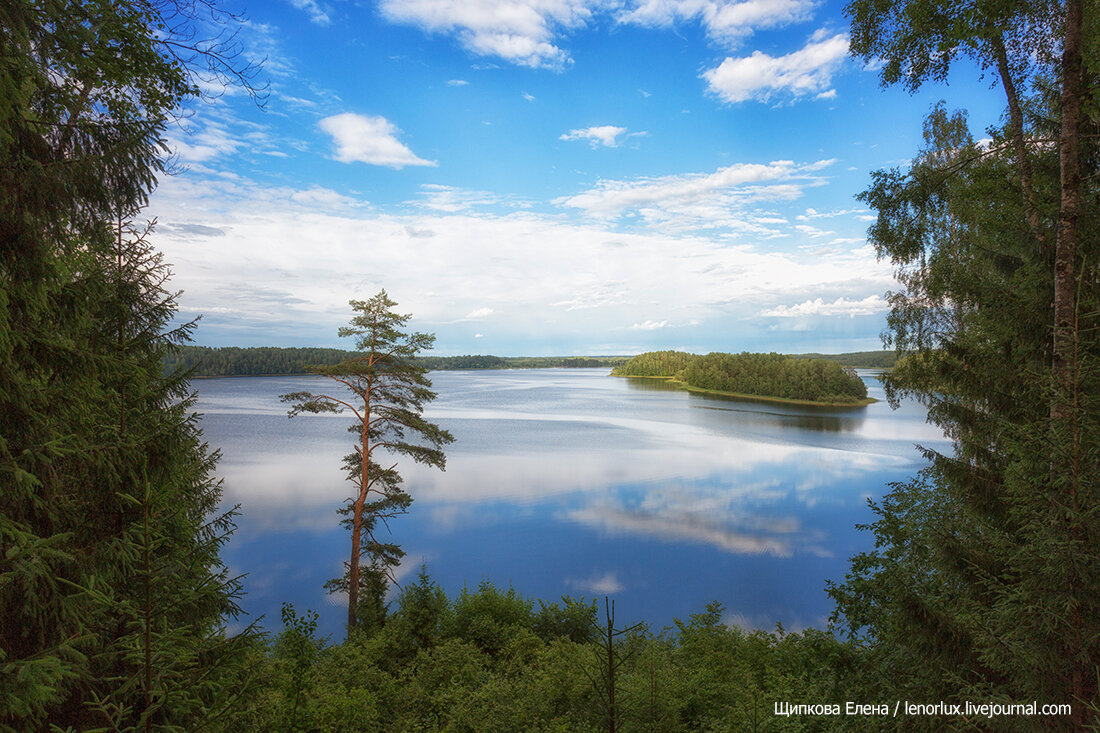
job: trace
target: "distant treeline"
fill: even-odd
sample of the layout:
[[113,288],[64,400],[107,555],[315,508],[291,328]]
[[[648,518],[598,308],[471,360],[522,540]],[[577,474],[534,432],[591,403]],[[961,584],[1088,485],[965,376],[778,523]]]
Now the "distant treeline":
[[839,361],[789,356],[774,353],[762,354],[745,352],[740,354],[716,353],[701,355],[670,351],[641,353],[611,372],[617,376],[664,377],[674,379],[691,388],[763,397],[831,403],[859,403],[867,398],[866,386],[850,367],[842,366]]
[[[357,355],[359,352],[328,348],[273,347],[226,347],[216,348],[187,345],[166,356],[165,367],[169,371],[194,368],[195,376],[250,376],[304,374],[310,365],[329,365]],[[629,357],[502,357],[485,355],[445,356],[420,357],[417,361],[432,370],[534,368],[609,368],[625,363]]]
[[807,359],[821,359],[838,362],[843,366],[858,368],[881,368],[888,369],[893,368],[897,358],[895,351],[880,350],[876,351],[853,352],[838,354],[828,354],[810,353],[793,355],[794,358]]

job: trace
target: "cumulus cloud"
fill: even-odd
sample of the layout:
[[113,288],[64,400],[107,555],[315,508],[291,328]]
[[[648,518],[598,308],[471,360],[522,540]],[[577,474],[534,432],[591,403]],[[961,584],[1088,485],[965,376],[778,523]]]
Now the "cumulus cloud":
[[[602,16],[615,22],[654,28],[667,27],[683,22],[698,22],[712,40],[735,46],[756,30],[774,28],[808,20],[817,4],[817,0],[634,0],[625,3],[617,0],[418,0],[380,0],[381,15],[391,22],[416,26],[430,33],[446,34],[455,38],[469,51],[478,55],[496,57],[517,65],[561,71],[572,62],[568,49],[562,48],[562,39],[570,32],[593,24]],[[311,4],[315,0],[292,0]]]
[[659,321],[647,320],[640,323],[634,323],[630,328],[637,330],[657,330],[665,327],[669,324],[667,320]]
[[[563,134],[558,138],[563,141],[586,140],[594,148],[601,144],[606,147],[617,147],[619,136],[627,132],[627,128],[605,125],[572,130],[568,133]],[[639,135],[645,133],[632,133],[632,135]]]
[[458,79],[453,79],[446,82],[447,86],[455,87],[466,86],[470,83],[466,80]]
[[473,320],[482,319],[494,313],[493,308],[483,307],[473,310],[464,317],[464,320]]
[[848,55],[848,37],[842,33],[827,38],[825,33],[818,31],[803,48],[783,56],[775,57],[756,50],[750,56],[737,58],[728,57],[717,67],[706,71],[701,75],[707,82],[709,91],[727,103],[738,103],[751,100],[767,102],[779,96],[796,99],[811,95],[827,98],[831,96],[829,86],[834,75]]
[[584,26],[593,16],[590,0],[481,0],[477,3],[466,0],[382,0],[379,5],[382,15],[392,22],[413,25],[432,33],[443,33],[455,36],[468,50],[478,55],[495,56],[519,65],[537,68],[563,69],[571,60],[567,52],[554,44],[560,32]]
[[779,306],[762,311],[760,315],[770,317],[790,318],[816,316],[845,316],[870,315],[888,310],[889,305],[877,294],[858,300],[851,300],[841,297],[830,303],[826,303],[821,297],[790,306]]
[[406,146],[397,139],[399,129],[384,117],[363,115],[352,113],[343,113],[324,118],[319,124],[322,130],[331,135],[336,146],[335,159],[344,163],[358,162],[400,169],[406,166],[437,166],[436,162],[423,159],[417,156]]
[[757,29],[773,28],[810,19],[817,2],[808,0],[638,0],[633,7],[622,11],[618,16],[619,22],[637,24],[650,27],[667,27],[679,22],[698,20],[711,38],[728,43],[737,43]]

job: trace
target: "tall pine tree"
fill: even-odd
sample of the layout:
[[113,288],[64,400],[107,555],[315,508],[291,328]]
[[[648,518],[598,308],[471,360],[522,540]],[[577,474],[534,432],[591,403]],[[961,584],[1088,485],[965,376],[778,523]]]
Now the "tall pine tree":
[[[368,618],[379,619],[379,603],[385,580],[404,554],[398,545],[380,541],[375,533],[379,523],[405,511],[413,499],[402,489],[403,480],[394,464],[385,466],[383,456],[405,456],[418,463],[444,469],[446,459],[441,447],[453,441],[452,434],[423,418],[423,405],[435,398],[426,369],[415,362],[416,354],[434,344],[434,336],[423,333],[406,334],[401,330],[411,316],[395,313],[395,304],[383,290],[367,301],[349,301],[355,314],[349,325],[338,330],[341,337],[354,337],[358,354],[335,365],[314,367],[310,370],[333,381],[334,392],[323,394],[302,391],[281,395],[282,401],[291,403],[290,418],[302,413],[339,413],[347,410],[356,417],[347,430],[356,436],[353,452],[344,457],[345,472],[356,490],[340,513],[348,517],[342,522],[351,532],[351,550],[345,578],[330,580],[326,588],[348,592],[348,629],[357,628],[360,618],[360,591],[367,591]],[[369,560],[365,572],[360,559],[365,555]]]

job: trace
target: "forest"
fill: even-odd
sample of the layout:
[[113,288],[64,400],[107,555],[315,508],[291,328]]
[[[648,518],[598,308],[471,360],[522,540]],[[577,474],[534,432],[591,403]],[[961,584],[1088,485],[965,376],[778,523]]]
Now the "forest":
[[[352,356],[354,352],[339,349],[300,347],[222,347],[216,348],[186,344],[164,356],[165,370],[171,374],[178,370],[188,372],[197,377],[295,375],[309,373],[309,367],[330,365]],[[438,356],[420,355],[416,357],[416,362],[431,370],[542,368],[585,368],[614,367],[626,361],[627,357],[503,357],[487,355]]]
[[[971,134],[965,111],[938,104],[926,116],[922,146],[907,165],[876,171],[859,198],[875,215],[867,240],[896,270],[885,339],[902,358],[885,379],[888,397],[914,396],[953,443],[946,453],[923,449],[926,467],[871,503],[868,547],[827,590],[836,604],[829,629],[746,631],[725,624],[716,605],[662,629],[616,625],[612,603],[569,598],[538,602],[486,583],[448,599],[425,571],[390,596],[398,548],[371,542],[370,523],[404,507],[399,476],[371,458],[373,431],[345,466],[361,495],[343,510],[353,548],[347,574],[328,586],[350,597],[348,635],[340,642],[316,638],[316,615],[287,606],[269,631],[238,623],[242,583],[220,560],[238,511],[222,502],[216,447],[207,445],[193,413],[194,396],[179,356],[195,325],[178,322],[177,292],[142,214],[155,183],[169,168],[163,140],[185,103],[221,84],[263,100],[244,51],[203,34],[211,20],[229,29],[243,21],[213,1],[0,2],[0,602],[0,730],[539,730],[543,731],[914,730],[1090,730],[1100,726],[1100,224],[1100,15],[1091,1],[947,4],[914,0],[850,0],[850,53],[886,84],[914,90],[955,73],[959,59],[971,60],[1004,94],[1004,116],[982,139]],[[351,323],[358,347],[316,373],[386,379],[381,415],[429,444],[400,443],[404,455],[442,468],[449,435],[422,419],[418,408],[433,397],[414,356],[431,336],[397,333],[407,316],[384,311],[398,356],[364,363],[361,321]],[[1064,704],[1057,714],[915,716],[776,713],[779,702],[808,705],[855,700]],[[722,382],[743,363],[786,364],[778,355],[693,357],[661,351],[638,370]],[[323,395],[284,395],[298,412],[336,410]],[[810,360],[792,368],[792,381],[836,373]]]
[[840,360],[786,356],[774,353],[758,354],[745,352],[740,354],[714,353],[699,355],[670,351],[640,353],[612,371],[613,376],[658,377],[668,378],[688,388],[734,395],[742,395],[830,404],[866,404],[867,394],[866,386],[851,368],[841,366]]

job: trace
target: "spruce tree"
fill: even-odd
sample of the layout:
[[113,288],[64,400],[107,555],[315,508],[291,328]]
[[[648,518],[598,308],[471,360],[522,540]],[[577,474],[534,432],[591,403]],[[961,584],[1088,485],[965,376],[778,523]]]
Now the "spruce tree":
[[164,265],[142,236],[124,223],[139,212],[163,165],[162,129],[182,99],[196,91],[185,54],[191,6],[182,2],[23,2],[0,4],[0,487],[0,726],[14,730],[200,728],[223,714],[234,685],[224,685],[223,674],[237,674],[224,662],[235,645],[222,632],[237,589],[216,558],[232,523],[232,514],[218,514],[220,491],[211,474],[213,460],[194,422],[186,380],[179,374],[163,375],[162,359],[188,332],[170,326],[176,308]]

